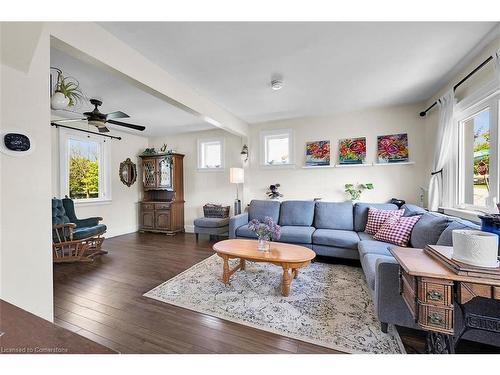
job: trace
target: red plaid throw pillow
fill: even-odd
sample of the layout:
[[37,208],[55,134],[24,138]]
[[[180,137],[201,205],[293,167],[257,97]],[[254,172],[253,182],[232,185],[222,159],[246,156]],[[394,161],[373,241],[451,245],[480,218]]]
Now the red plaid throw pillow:
[[395,217],[399,218],[403,215],[405,211],[404,209],[394,210],[383,210],[370,207],[368,213],[368,219],[366,227],[365,232],[369,234],[374,235],[378,232],[387,219],[391,217]]
[[374,239],[391,243],[399,246],[406,247],[408,244],[412,230],[414,226],[418,221],[422,215],[415,215],[417,216],[405,217],[390,217],[382,226],[379,231],[375,234]]

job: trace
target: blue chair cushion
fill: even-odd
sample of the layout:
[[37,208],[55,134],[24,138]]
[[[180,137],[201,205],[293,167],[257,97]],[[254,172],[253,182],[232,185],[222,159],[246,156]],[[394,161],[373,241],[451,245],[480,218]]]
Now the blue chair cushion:
[[403,215],[403,216],[408,217],[418,215],[422,215],[428,212],[428,211],[421,207],[416,205],[409,204],[405,204],[400,208],[403,208],[405,211]]
[[316,202],[315,206],[314,225],[315,228],[322,229],[353,230],[354,221],[352,202]]
[[66,214],[65,209],[63,205],[62,200],[58,199],[52,199],[52,223],[53,225],[70,223],[70,221],[67,215]]
[[264,222],[265,218],[268,217],[273,218],[274,222],[278,223],[280,214],[280,202],[271,200],[252,200],[250,203],[248,213],[249,211],[249,221],[255,219],[261,221],[259,222]]
[[281,226],[281,233],[280,242],[296,243],[307,244],[312,244],[312,236],[315,229],[314,227],[306,226]]
[[375,289],[376,277],[377,267],[380,262],[387,261],[391,261],[394,259],[392,256],[388,256],[376,254],[368,254],[361,259],[361,263],[368,285],[372,291]]
[[106,225],[102,224],[98,224],[98,225],[91,227],[76,228],[73,232],[73,240],[78,240],[87,238],[92,237],[103,234],[106,230],[107,229]]
[[285,201],[281,203],[279,225],[284,226],[312,226],[314,217],[314,211],[315,201],[292,201]]
[[395,204],[385,203],[379,204],[381,203],[356,203],[354,206],[354,230],[357,232],[361,232],[365,231],[367,221],[368,217],[368,211],[370,207],[385,210],[396,210],[399,208]]
[[375,254],[379,255],[392,256],[390,249],[395,246],[389,243],[380,241],[372,240],[364,240],[358,243],[358,248],[360,259],[369,254]]
[[453,246],[452,239],[452,231],[457,229],[480,230],[480,226],[466,220],[455,218],[451,218],[451,221],[446,228],[441,234],[436,244],[444,246]]
[[426,212],[421,217],[412,229],[410,243],[412,247],[424,249],[426,245],[435,245],[438,241],[441,234],[447,227],[450,220],[447,216],[439,214]]
[[313,235],[313,244],[323,245],[346,248],[352,249],[356,249],[359,241],[359,237],[356,232],[352,231],[345,230],[327,229],[317,229]]
[[224,227],[229,225],[229,218],[208,218],[202,217],[204,218],[198,218],[194,220],[194,224],[196,227],[211,228],[215,228]]
[[257,239],[257,235],[253,232],[249,230],[248,225],[249,224],[244,224],[246,225],[241,226],[236,229],[236,236],[239,237],[252,238]]

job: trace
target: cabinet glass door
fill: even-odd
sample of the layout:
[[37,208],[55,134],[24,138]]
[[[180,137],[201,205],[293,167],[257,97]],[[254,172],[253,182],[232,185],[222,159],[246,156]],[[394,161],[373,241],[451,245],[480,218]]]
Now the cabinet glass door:
[[143,183],[145,188],[155,188],[156,186],[155,163],[155,159],[145,159],[143,162]]
[[171,169],[171,165],[169,160],[167,159],[160,159],[158,163],[158,173],[159,177],[158,186],[160,188],[172,189]]

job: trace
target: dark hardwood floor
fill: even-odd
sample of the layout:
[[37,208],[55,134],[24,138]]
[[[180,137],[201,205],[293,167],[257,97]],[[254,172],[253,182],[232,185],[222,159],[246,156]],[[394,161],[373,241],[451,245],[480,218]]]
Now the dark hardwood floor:
[[[213,254],[212,243],[205,238],[196,243],[194,234],[181,234],[171,237],[160,234],[144,233],[134,233],[105,240],[104,247],[110,253],[90,264],[59,264],[54,266],[55,323],[89,339],[122,353],[339,353],[332,350],[241,325],[156,301],[142,296],[147,291]],[[424,337],[421,332],[398,328],[408,353],[424,352]],[[459,352],[484,352],[485,347],[465,342],[459,345]],[[351,265],[359,266],[359,262],[347,262]]]

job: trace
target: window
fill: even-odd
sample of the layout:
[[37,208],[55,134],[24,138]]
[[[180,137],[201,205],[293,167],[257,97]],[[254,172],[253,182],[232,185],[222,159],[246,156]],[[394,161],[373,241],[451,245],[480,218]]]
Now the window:
[[224,143],[222,139],[207,139],[203,140],[198,140],[198,168],[204,170],[223,170],[224,166]]
[[458,181],[457,202],[459,208],[484,210],[489,208],[493,209],[498,200],[498,146],[496,141],[498,133],[498,112],[499,94],[480,101],[458,114],[459,144],[458,167]]
[[60,130],[60,145],[61,195],[66,195],[78,202],[95,202],[109,200],[111,199],[109,185],[109,143],[104,138],[91,136],[81,136],[65,130]]
[[267,166],[291,165],[294,161],[293,156],[293,134],[291,130],[285,130],[263,131],[261,134],[261,148],[262,152],[261,159],[261,164]]

